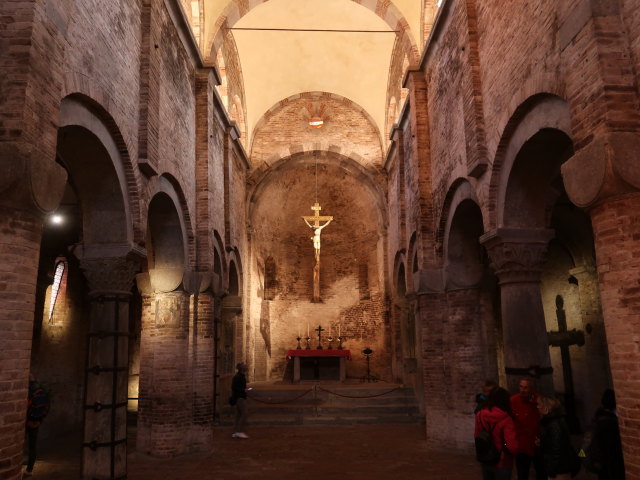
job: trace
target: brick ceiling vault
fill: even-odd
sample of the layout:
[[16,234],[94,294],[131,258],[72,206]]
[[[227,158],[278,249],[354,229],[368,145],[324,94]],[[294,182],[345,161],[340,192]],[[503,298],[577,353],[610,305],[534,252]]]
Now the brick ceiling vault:
[[[324,91],[340,95],[363,107],[381,133],[384,145],[390,119],[400,109],[403,96],[396,92],[406,69],[417,66],[423,41],[423,23],[426,18],[424,0],[325,0],[320,3],[295,0],[229,0],[181,0],[191,8],[187,13],[206,61],[222,66],[225,84],[223,88],[229,111],[233,104],[229,90],[235,88],[237,98],[242,102],[242,109],[236,102],[235,110],[241,112],[245,127],[243,144],[250,146],[258,121],[283,98],[311,91]],[[390,114],[389,105],[393,98],[395,103]]]

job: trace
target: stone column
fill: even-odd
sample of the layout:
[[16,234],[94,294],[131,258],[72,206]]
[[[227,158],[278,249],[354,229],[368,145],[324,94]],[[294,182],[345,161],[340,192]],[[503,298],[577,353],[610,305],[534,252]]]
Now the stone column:
[[128,380],[129,304],[135,271],[139,268],[139,261],[132,255],[115,257],[98,258],[86,255],[83,249],[79,252],[80,266],[88,282],[90,301],[89,327],[85,379],[85,399],[82,467],[83,479],[110,479],[126,477],[127,437],[126,433]]
[[544,314],[540,289],[540,277],[549,241],[554,235],[553,230],[508,228],[500,228],[482,236],[480,240],[486,248],[491,260],[491,265],[499,279],[501,294],[501,306],[505,369],[509,391],[517,391],[518,379],[524,376],[532,376],[537,379],[538,387],[542,393],[552,394],[554,390],[551,365]]
[[181,289],[165,292],[152,292],[141,286],[145,284],[140,278],[148,274],[140,274],[137,278],[138,287],[143,295],[140,358],[140,375],[137,444],[138,450],[147,454],[162,457],[169,457],[186,453],[190,450],[193,405],[192,398],[192,367],[189,355],[189,319],[190,297],[188,293]]
[[193,379],[192,388],[191,450],[195,451],[210,452],[213,446],[214,407],[215,403],[214,391],[216,378],[215,367],[215,349],[216,333],[214,327],[214,314],[216,305],[213,293],[210,289],[212,275],[207,272],[190,272],[184,276],[183,285],[191,295],[190,300],[190,324],[189,329],[191,374]]
[[640,434],[640,409],[638,403],[640,352],[638,345],[640,333],[640,171],[637,153],[640,149],[640,134],[628,132],[613,132],[597,136],[562,166],[562,175],[568,195],[573,203],[587,210],[591,216],[595,245],[596,266],[613,383],[616,393],[621,436],[623,444],[627,479],[640,479],[640,451],[637,447],[637,439]]
[[0,142],[0,251],[2,259],[0,263],[0,335],[0,427],[0,478],[13,480],[21,477],[27,392],[34,316],[36,286],[44,212],[56,208],[64,190],[67,176],[63,169],[30,145],[7,142]]

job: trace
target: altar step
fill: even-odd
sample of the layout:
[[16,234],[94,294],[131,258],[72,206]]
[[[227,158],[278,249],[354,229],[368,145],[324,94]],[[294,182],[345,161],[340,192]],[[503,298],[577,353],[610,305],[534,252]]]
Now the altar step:
[[[424,423],[424,418],[420,413],[413,389],[401,385],[382,382],[361,384],[315,383],[294,385],[288,384],[277,385],[264,383],[253,384],[254,388],[249,394],[248,402],[250,423],[254,425],[374,424],[381,423]],[[228,406],[226,396],[219,411],[219,423],[224,426],[233,424],[236,407]]]

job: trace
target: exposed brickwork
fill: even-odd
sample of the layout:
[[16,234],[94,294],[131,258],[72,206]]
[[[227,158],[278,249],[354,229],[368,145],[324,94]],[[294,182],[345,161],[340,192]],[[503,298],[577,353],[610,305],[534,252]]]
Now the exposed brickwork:
[[591,211],[594,232],[600,292],[604,314],[611,367],[620,416],[620,427],[624,450],[627,478],[634,479],[640,478],[640,451],[636,440],[640,431],[638,424],[640,413],[636,393],[640,385],[640,380],[637,373],[640,363],[640,355],[636,341],[640,327],[640,285],[637,273],[640,269],[640,195],[636,194],[624,198],[613,200]]
[[1,368],[0,372],[0,418],[3,426],[0,435],[0,478],[19,478],[22,463],[28,377],[30,357],[33,316],[41,230],[41,220],[38,215],[27,212],[17,212],[4,206],[0,211],[0,248],[3,253],[3,261],[0,265],[2,272],[0,284],[0,300],[3,306],[0,315],[0,327],[4,333],[0,355]]
[[[318,200],[322,207],[321,215],[334,215],[334,221],[322,231],[320,285],[322,303],[311,303],[313,291],[312,276],[314,253],[311,237],[313,233],[300,217],[314,213],[309,209],[315,200],[315,167],[312,156],[311,161],[296,168],[270,173],[251,211],[253,257],[250,290],[250,317],[260,319],[260,335],[256,340],[256,355],[265,350],[269,358],[263,359],[266,378],[273,379],[283,378],[286,350],[296,346],[295,337],[300,333],[305,336],[309,325],[312,345],[315,338],[313,330],[319,323],[336,337],[340,326],[340,333],[347,338],[344,346],[357,353],[369,345],[375,352],[371,362],[376,376],[389,379],[391,353],[386,347],[388,333],[384,285],[380,281],[383,267],[377,258],[379,217],[371,206],[374,199],[364,187],[334,161],[320,159],[318,166]],[[264,301],[265,262],[271,256],[277,273],[276,295],[272,301]],[[362,377],[366,373],[363,357],[359,355],[347,366],[347,376]],[[369,295],[362,296],[362,288],[366,284]]]
[[[252,167],[260,167],[263,163],[272,164],[278,160],[299,152],[308,152],[314,150],[334,151],[359,160],[364,166],[376,166],[382,163],[382,149],[380,133],[374,121],[360,106],[341,96],[324,92],[308,92],[284,99],[263,115],[256,125],[251,148],[251,159]],[[325,125],[318,129],[311,128],[307,123],[313,115],[319,115],[324,119]]]

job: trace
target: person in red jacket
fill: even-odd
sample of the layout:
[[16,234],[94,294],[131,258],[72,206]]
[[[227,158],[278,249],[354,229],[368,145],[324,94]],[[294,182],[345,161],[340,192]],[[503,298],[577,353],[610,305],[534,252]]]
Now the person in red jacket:
[[519,381],[519,393],[512,396],[510,400],[512,413],[514,420],[519,447],[516,457],[517,480],[528,480],[532,463],[535,470],[537,480],[547,480],[542,457],[535,442],[539,439],[540,429],[540,419],[537,407],[539,395],[536,391],[535,382],[529,378],[524,378]]
[[474,438],[477,438],[482,430],[490,430],[494,444],[500,453],[500,457],[496,465],[491,465],[483,463],[482,468],[483,480],[510,480],[514,462],[514,456],[518,446],[514,423],[510,414],[510,401],[508,392],[502,388],[496,388],[490,393],[485,406],[476,413]]

